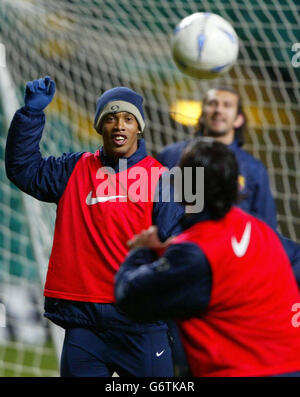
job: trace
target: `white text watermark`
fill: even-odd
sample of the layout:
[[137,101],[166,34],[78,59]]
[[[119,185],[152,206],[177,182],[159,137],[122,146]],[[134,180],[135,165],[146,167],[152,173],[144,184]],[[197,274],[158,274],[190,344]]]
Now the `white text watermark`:
[[107,202],[125,202],[130,201],[135,203],[140,202],[172,202],[181,203],[186,206],[186,212],[193,213],[197,213],[202,211],[204,206],[204,167],[185,167],[182,169],[179,167],[174,167],[165,173],[161,167],[151,167],[150,170],[139,166],[127,168],[127,159],[119,159],[119,171],[116,173],[114,169],[110,167],[102,167],[97,170],[96,177],[98,183],[96,189],[88,192],[85,200],[87,205],[91,206],[97,204]]
[[295,52],[295,53],[292,58],[292,66],[296,68],[299,67],[300,67],[300,42],[299,42],[292,44],[292,51]]
[[300,327],[300,303],[294,303],[291,309],[293,311],[291,312],[296,312],[292,317],[291,322],[293,327]]

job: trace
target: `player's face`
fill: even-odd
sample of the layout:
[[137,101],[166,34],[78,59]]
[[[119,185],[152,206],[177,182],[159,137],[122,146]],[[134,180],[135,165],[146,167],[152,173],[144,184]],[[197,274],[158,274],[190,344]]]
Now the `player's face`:
[[101,132],[102,133],[104,150],[107,155],[115,157],[129,157],[136,151],[138,146],[137,142],[139,130],[139,126],[137,120],[131,113],[123,112],[118,113],[112,113],[107,115],[102,123]]
[[234,135],[234,130],[237,126],[238,117],[237,113],[238,105],[238,96],[234,93],[226,91],[218,90],[209,90],[206,96],[206,100],[204,101],[201,119],[204,126],[204,134],[209,136],[218,137],[224,136],[228,134]]

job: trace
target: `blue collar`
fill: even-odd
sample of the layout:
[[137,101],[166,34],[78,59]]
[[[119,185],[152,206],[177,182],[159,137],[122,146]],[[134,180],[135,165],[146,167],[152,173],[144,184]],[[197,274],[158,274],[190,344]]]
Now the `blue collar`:
[[228,148],[230,148],[232,150],[236,149],[240,147],[238,143],[237,139],[234,139],[232,143],[229,145],[228,144]]
[[208,212],[204,209],[202,212],[193,214],[185,214],[181,220],[180,222],[182,227],[184,230],[189,228],[193,226],[195,224],[202,221],[211,220],[211,217]]
[[147,153],[144,139],[139,139],[138,142],[138,148],[135,153],[133,153],[130,157],[126,158],[127,157],[122,157],[118,158],[117,164],[115,158],[109,156],[104,153],[104,149],[102,146],[100,149],[100,157],[102,165],[104,166],[113,168],[115,172],[119,172],[119,160],[122,159],[126,159],[127,161],[127,168],[129,168],[137,163],[143,159],[147,156]]

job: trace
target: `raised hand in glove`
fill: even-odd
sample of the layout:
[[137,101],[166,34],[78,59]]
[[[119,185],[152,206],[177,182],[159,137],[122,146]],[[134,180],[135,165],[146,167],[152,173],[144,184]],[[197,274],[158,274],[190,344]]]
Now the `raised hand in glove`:
[[52,101],[55,91],[55,82],[48,75],[46,77],[31,81],[26,83],[24,102],[25,100],[25,109],[35,112],[42,111]]

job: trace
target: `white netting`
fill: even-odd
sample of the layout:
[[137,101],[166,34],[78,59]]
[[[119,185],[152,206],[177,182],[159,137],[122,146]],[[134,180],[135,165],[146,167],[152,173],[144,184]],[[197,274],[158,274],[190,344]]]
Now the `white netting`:
[[[145,96],[146,127],[144,135],[150,153],[155,154],[166,144],[185,138],[192,133],[195,120],[191,120],[185,125],[174,120],[174,114],[170,112],[175,102],[181,99],[199,101],[206,89],[218,85],[231,85],[241,93],[250,126],[246,148],[263,161],[268,168],[278,209],[278,218],[281,231],[287,236],[300,241],[300,183],[299,179],[300,159],[299,105],[300,101],[300,69],[292,66],[292,45],[300,40],[300,2],[293,0],[202,0],[46,0],[0,0],[0,29],[1,41],[5,45],[7,68],[14,84],[19,102],[23,103],[23,92],[26,81],[48,75],[56,80],[57,90],[54,100],[47,110],[47,123],[42,143],[43,153],[57,155],[63,152],[77,150],[95,150],[99,143],[99,137],[92,127],[96,100],[100,93],[113,86],[122,85],[129,86]],[[176,68],[170,56],[170,37],[175,26],[183,17],[198,11],[210,11],[220,15],[232,23],[240,38],[240,51],[238,63],[224,78],[212,81],[199,81],[183,76]],[[47,257],[50,248],[55,209],[47,204],[28,209],[28,204],[16,204],[20,199],[20,193],[7,181],[2,167],[0,211],[2,215],[0,248],[1,258],[0,271],[6,282],[12,282],[24,277],[27,281],[31,270],[34,274],[36,251],[42,251],[42,256]],[[4,126],[1,130],[1,160],[2,164],[6,130]],[[24,208],[35,213],[30,224]],[[19,269],[17,275],[11,276],[13,264]],[[30,232],[34,236],[35,248],[31,248]],[[16,369],[23,365],[20,356],[16,362]],[[37,350],[37,358],[42,354]]]

